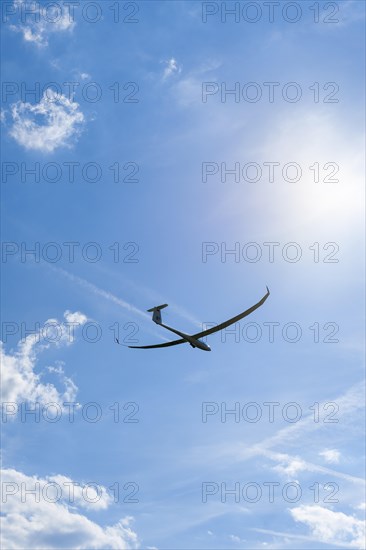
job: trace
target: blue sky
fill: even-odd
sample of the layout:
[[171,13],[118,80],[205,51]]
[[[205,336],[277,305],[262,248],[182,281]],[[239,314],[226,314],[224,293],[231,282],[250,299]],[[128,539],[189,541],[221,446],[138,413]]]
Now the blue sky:
[[[2,307],[3,418],[2,431],[3,547],[8,548],[292,549],[362,548],[364,528],[364,457],[363,264],[364,82],[364,3],[359,1],[279,3],[270,22],[268,2],[79,2],[72,17],[65,2],[35,4],[36,20],[26,15],[29,1],[3,1],[2,201],[3,279]],[[149,344],[170,340],[170,334],[152,323],[147,308],[166,302],[165,322],[193,334],[205,323],[219,323],[258,302],[268,285],[272,293],[263,307],[228,332],[207,337],[213,352],[204,353],[187,345],[158,350],[133,350],[113,344],[116,329],[123,343]],[[39,406],[39,421],[24,411]],[[58,422],[47,420],[47,413],[58,412]],[[40,492],[39,503],[26,489]],[[61,491],[58,499],[49,497],[53,489]],[[237,6],[236,16],[224,11]]]

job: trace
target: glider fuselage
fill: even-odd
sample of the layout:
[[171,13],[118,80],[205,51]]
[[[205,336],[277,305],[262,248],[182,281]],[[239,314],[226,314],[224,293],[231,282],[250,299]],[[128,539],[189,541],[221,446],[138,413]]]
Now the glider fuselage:
[[162,323],[156,323],[163,327],[180,336],[188,342],[191,346],[195,348],[196,347],[202,350],[207,351],[211,351],[211,348],[205,343],[200,340],[193,337],[177,330]]

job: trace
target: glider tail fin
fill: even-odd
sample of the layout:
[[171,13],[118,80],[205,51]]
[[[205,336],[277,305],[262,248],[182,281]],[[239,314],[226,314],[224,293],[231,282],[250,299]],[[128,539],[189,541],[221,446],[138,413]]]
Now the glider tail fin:
[[155,323],[160,324],[162,323],[161,311],[160,310],[168,306],[168,304],[163,304],[159,306],[156,306],[146,311],[151,312],[153,312],[152,319]]

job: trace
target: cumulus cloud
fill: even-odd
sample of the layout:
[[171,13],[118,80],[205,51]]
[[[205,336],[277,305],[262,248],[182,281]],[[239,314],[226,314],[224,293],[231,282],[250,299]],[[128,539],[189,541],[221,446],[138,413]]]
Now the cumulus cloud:
[[295,521],[304,523],[310,527],[313,536],[323,543],[341,545],[343,544],[350,548],[364,548],[365,538],[366,534],[365,529],[365,522],[342,512],[336,512],[318,505],[302,505],[289,510]]
[[47,371],[56,375],[58,383],[63,387],[60,391],[53,383],[42,383],[42,377],[45,373],[35,373],[39,353],[53,345],[59,346],[73,344],[75,337],[75,331],[87,321],[87,317],[83,313],[66,311],[64,315],[64,321],[60,322],[56,319],[48,319],[44,325],[20,341],[15,352],[6,353],[2,342],[0,342],[0,352],[2,369],[1,376],[2,381],[1,388],[1,401],[18,404],[27,401],[43,403],[57,403],[62,407],[64,402],[74,402],[78,389],[72,380],[65,375],[62,362],[58,362],[56,367],[48,367]]
[[36,150],[49,153],[60,147],[71,147],[70,140],[79,136],[84,122],[84,116],[79,107],[79,104],[60,94],[49,88],[44,93],[39,103],[33,104],[19,101],[11,105],[11,110],[12,124],[9,133],[19,144],[27,149]]
[[320,452],[319,451],[319,455],[324,458],[325,461],[329,463],[339,463],[340,457],[340,453],[338,450],[334,449],[326,449]]
[[48,40],[50,35],[56,33],[70,31],[74,28],[75,24],[71,15],[67,9],[60,4],[53,3],[46,6],[42,6],[37,2],[26,0],[14,0],[13,5],[15,10],[15,14],[19,17],[20,23],[10,25],[11,30],[22,33],[23,39],[27,42],[35,44],[36,46],[43,47],[48,45]]
[[[93,495],[92,487],[74,482],[68,477],[59,475],[42,478],[35,476],[30,476],[13,469],[5,469],[1,471],[3,493],[1,542],[3,548],[10,550],[28,548],[45,549],[72,548],[76,550],[87,549],[123,549],[136,548],[138,541],[136,533],[130,527],[133,518],[127,517],[110,526],[103,526],[89,519],[85,514],[84,508],[95,511],[108,508],[113,501],[103,486],[99,486]],[[26,494],[26,490],[35,490],[36,494]]]
[[81,325],[85,324],[87,320],[87,317],[82,313],[78,311],[74,312],[72,312],[68,310],[66,310],[64,314],[64,316],[67,322],[76,324]]

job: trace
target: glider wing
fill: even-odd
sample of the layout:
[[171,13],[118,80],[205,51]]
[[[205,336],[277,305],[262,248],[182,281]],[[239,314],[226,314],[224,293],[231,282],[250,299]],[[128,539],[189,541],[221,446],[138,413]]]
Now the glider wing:
[[193,335],[194,338],[201,338],[208,335],[212,334],[223,329],[240,320],[250,314],[258,308],[263,305],[270,293],[270,292],[267,286],[267,292],[259,302],[243,312],[225,322],[199,333]]
[[180,344],[185,343],[187,343],[187,340],[183,339],[179,339],[170,342],[166,342],[161,344],[150,345],[144,346],[128,346],[129,348],[142,349],[159,348],[171,346]]

